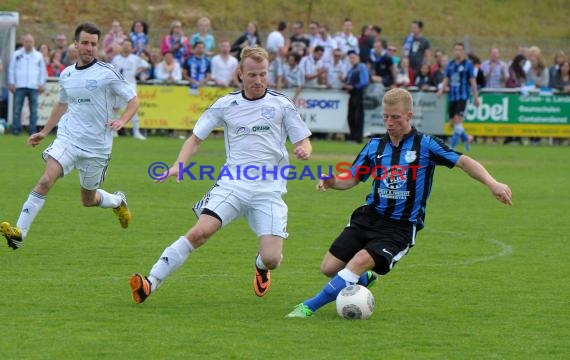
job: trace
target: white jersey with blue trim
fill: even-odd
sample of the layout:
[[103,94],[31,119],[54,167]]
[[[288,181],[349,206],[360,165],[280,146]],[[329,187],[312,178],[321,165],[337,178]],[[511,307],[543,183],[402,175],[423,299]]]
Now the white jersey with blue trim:
[[[198,120],[193,131],[196,136],[203,140],[216,128],[223,127],[224,131],[226,155],[226,163],[220,172],[216,173],[220,185],[224,184],[235,187],[263,192],[277,191],[282,193],[286,193],[286,178],[288,174],[289,157],[285,145],[287,138],[293,143],[303,140],[312,134],[298,112],[291,100],[281,93],[271,90],[267,90],[264,96],[258,99],[252,100],[247,99],[241,91],[235,91],[217,100]],[[223,171],[229,172],[225,177]]]
[[113,110],[117,96],[128,102],[137,95],[132,86],[109,64],[97,60],[80,68],[75,65],[68,66],[61,74],[59,78],[59,87],[60,91],[59,102],[68,104],[68,110],[61,118],[58,125],[57,137],[77,147],[92,153],[107,155],[111,153],[113,137],[111,130],[108,126],[108,122],[113,119]]

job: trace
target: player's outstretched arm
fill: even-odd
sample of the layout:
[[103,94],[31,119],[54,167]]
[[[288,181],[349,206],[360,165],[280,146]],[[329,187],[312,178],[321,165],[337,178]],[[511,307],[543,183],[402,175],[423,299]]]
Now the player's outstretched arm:
[[125,110],[119,119],[109,121],[108,125],[112,130],[117,131],[121,130],[125,125],[134,115],[137,112],[139,104],[138,99],[136,96],[129,100],[125,109]]
[[180,164],[185,164],[198,150],[202,140],[193,133],[184,143],[180,151],[176,161],[169,170],[165,177],[161,177],[155,181],[161,183],[165,181],[169,177],[176,177],[178,184],[180,181],[178,178],[180,168]]
[[475,160],[465,155],[461,155],[456,165],[463,170],[473,178],[479,181],[487,186],[495,198],[505,204],[512,205],[512,192],[508,185],[499,182],[494,179],[485,168],[485,167]]
[[45,125],[41,131],[31,135],[27,140],[28,144],[34,147],[40,143],[53,129],[58,123],[61,117],[67,111],[68,107],[67,103],[57,102],[54,106],[50,115]]
[[326,189],[331,188],[338,190],[347,190],[361,183],[355,177],[351,176],[346,176],[346,173],[337,175],[329,175],[329,176],[322,174],[316,187],[317,191],[326,191]]
[[301,140],[294,144],[294,152],[297,159],[303,160],[307,160],[310,158],[312,151],[312,146],[310,142],[309,138],[304,138],[306,139]]

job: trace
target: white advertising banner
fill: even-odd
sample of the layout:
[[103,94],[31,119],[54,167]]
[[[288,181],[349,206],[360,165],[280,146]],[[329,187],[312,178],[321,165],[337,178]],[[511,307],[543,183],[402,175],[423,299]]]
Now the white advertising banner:
[[[301,116],[312,132],[339,133],[349,133],[347,120],[349,95],[345,92],[339,90],[311,88],[304,88],[294,102]],[[280,91],[292,99],[294,92],[292,89],[284,89]]]

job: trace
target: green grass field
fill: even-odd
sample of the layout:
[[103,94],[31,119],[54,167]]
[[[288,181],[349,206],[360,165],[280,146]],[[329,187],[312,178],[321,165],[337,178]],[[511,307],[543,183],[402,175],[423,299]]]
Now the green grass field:
[[[191,206],[211,185],[211,181],[156,184],[149,179],[146,168],[154,161],[174,162],[182,141],[169,138],[151,138],[145,142],[118,138],[104,189],[126,191],[134,219],[130,229],[123,230],[110,210],[81,207],[77,172],[57,182],[21,249],[15,252],[3,244],[0,248],[0,359],[263,359],[564,359],[570,354],[570,249],[568,232],[570,195],[569,147],[475,146],[471,155],[486,165],[496,178],[509,184],[514,192],[514,207],[499,204],[482,185],[475,182],[459,170],[438,169],[428,209],[426,228],[418,234],[417,245],[373,290],[378,308],[369,321],[348,321],[338,318],[333,303],[320,310],[315,317],[304,320],[283,318],[296,304],[320,290],[326,280],[319,270],[321,260],[331,241],[340,232],[353,208],[360,205],[369,189],[368,182],[348,192],[315,192],[314,181],[290,181],[288,195],[290,239],[286,240],[283,265],[273,273],[273,288],[265,298],[257,298],[252,291],[253,262],[258,243],[244,220],[229,225],[196,252],[145,304],[134,305],[127,282],[132,272],[148,272],[164,248],[195,223]],[[49,141],[37,150],[25,145],[25,137],[0,136],[0,179],[0,219],[15,222],[25,199],[44,169],[40,154]],[[359,146],[335,142],[314,142],[313,166],[353,160]],[[195,160],[200,164],[221,164],[225,158],[222,139],[206,140]]]

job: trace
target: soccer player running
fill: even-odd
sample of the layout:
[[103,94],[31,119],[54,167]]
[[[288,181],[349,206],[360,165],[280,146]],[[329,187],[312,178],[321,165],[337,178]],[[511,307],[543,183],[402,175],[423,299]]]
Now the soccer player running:
[[204,244],[222,227],[245,215],[250,227],[258,237],[259,249],[255,259],[255,273],[253,284],[255,294],[260,297],[266,294],[271,284],[270,271],[278,266],[282,259],[283,240],[287,237],[287,207],[281,197],[286,191],[286,182],[278,170],[290,164],[285,144],[287,136],[294,145],[294,155],[303,161],[309,159],[312,149],[309,139],[311,133],[299,115],[293,103],[280,93],[267,89],[268,55],[263,48],[255,46],[242,49],[238,73],[243,82],[243,91],[236,91],[220,98],[198,119],[192,134],[185,142],[174,164],[159,182],[175,176],[179,181],[181,176],[180,169],[198,150],[200,145],[214,129],[223,127],[226,147],[226,176],[221,176],[211,189],[194,207],[198,219],[196,223],[185,235],[180,237],[165,249],[146,277],[138,273],[131,275],[130,284],[133,298],[136,303],[142,303],[171,274],[184,263],[192,252]]
[[377,278],[375,272],[381,275],[387,274],[415,243],[416,232],[424,227],[425,209],[431,186],[436,165],[443,165],[449,167],[458,166],[473,178],[484,184],[499,201],[511,205],[512,192],[507,185],[497,182],[480,163],[449,148],[440,139],[419,132],[411,124],[413,113],[411,95],[404,89],[396,88],[387,92],[383,98],[383,118],[387,133],[379,138],[372,138],[357,156],[349,171],[318,182],[316,190],[323,191],[329,188],[340,190],[348,190],[373,176],[371,193],[366,197],[366,205],[357,208],[353,213],[347,226],[331,245],[322,262],[321,271],[332,279],[316,296],[297,305],[286,317],[299,318],[308,318],[324,305],[335,300],[340,291],[348,285],[357,284],[370,287]]
[[460,139],[464,144],[466,152],[470,150],[470,139],[463,126],[463,116],[467,102],[470,96],[470,88],[472,93],[475,107],[479,105],[478,93],[473,64],[466,58],[463,43],[457,42],[454,47],[454,61],[449,62],[445,71],[445,77],[442,82],[436,96],[442,96],[445,88],[449,85],[449,97],[448,110],[450,119],[450,123],[453,128],[453,135],[451,139],[451,149],[455,148]]
[[[137,96],[130,84],[108,64],[98,61],[95,57],[101,34],[100,30],[92,23],[83,23],[76,28],[74,42],[79,54],[77,63],[64,69],[59,78],[60,93],[58,102],[54,106],[45,126],[40,132],[31,135],[26,142],[35,147],[59,124],[56,139],[43,153],[46,164],[44,172],[24,204],[15,227],[7,222],[0,223],[0,230],[7,240],[9,246],[15,250],[21,246],[33,221],[45,203],[46,196],[59,178],[67,175],[74,169],[79,170],[82,204],[88,207],[96,206],[113,209],[123,228],[127,228],[132,220],[125,196],[122,192],[109,193],[99,188],[102,184],[110,158],[113,138],[112,131],[118,131],[128,122],[138,108]],[[114,119],[112,106],[117,95],[129,103],[120,119]]]

